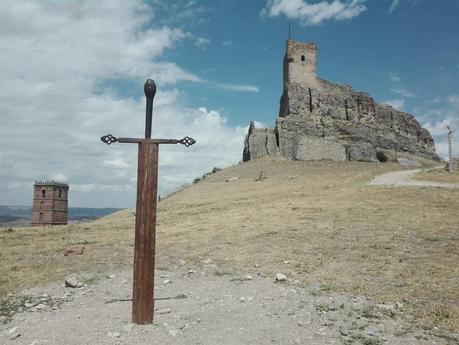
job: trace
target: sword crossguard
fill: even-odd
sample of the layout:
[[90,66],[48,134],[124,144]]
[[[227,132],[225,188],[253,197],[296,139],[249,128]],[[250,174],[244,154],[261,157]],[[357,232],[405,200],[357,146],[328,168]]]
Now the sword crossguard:
[[118,139],[112,135],[110,134],[103,136],[100,138],[102,142],[108,145],[112,144],[113,143],[118,141]]
[[187,137],[182,138],[184,139],[178,140],[178,144],[179,143],[186,146],[187,147],[188,147],[196,143],[196,142],[193,138],[186,136]]

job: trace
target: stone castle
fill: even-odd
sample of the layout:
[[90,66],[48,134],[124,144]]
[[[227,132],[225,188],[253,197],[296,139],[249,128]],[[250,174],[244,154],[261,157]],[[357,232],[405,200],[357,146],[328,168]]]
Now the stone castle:
[[433,139],[428,131],[422,127],[412,115],[397,110],[388,105],[376,103],[369,94],[355,91],[349,86],[337,84],[318,78],[316,57],[317,49],[315,45],[288,39],[286,43],[286,51],[283,63],[283,93],[280,100],[280,108],[275,128],[256,128],[252,121],[244,143],[243,162],[267,155],[280,155],[292,160],[375,161],[386,161],[388,151],[406,152],[432,159],[438,160]]
[[43,225],[48,225],[67,224],[68,216],[68,195],[69,185],[65,183],[53,181],[36,181],[34,185],[34,192],[32,212],[32,225],[38,226]]

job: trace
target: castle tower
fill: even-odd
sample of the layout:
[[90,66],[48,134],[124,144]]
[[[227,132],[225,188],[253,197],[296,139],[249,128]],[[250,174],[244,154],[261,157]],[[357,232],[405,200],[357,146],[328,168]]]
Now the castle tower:
[[32,225],[48,225],[67,224],[68,214],[68,192],[69,188],[68,184],[54,181],[36,181],[34,185],[34,195],[32,213]]
[[286,42],[286,50],[283,61],[283,93],[281,97],[280,104],[279,117],[286,117],[290,112],[288,101],[287,102],[289,89],[294,86],[298,86],[304,89],[309,96],[307,103],[312,103],[308,100],[312,100],[311,93],[312,88],[318,88],[317,67],[317,49],[315,43],[305,43],[289,39]]
[[317,54],[317,49],[314,43],[305,43],[289,39],[286,42],[286,51],[283,62],[283,72],[284,90],[291,84],[298,84],[301,86],[306,87],[317,84],[317,62],[316,58]]

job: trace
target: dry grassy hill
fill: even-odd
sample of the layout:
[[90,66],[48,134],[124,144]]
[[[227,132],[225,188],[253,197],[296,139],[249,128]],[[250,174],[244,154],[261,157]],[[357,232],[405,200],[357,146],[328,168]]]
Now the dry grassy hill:
[[[401,167],[390,163],[382,164],[351,162],[302,162],[265,158],[228,168],[161,202],[158,214],[157,243],[157,268],[173,267],[183,260],[196,264],[210,258],[218,264],[223,273],[249,272],[256,264],[265,275],[281,272],[307,286],[311,284],[320,285],[323,290],[333,290],[367,297],[379,303],[402,303],[413,317],[428,326],[435,326],[454,331],[459,329],[458,252],[459,234],[459,191],[436,188],[392,188],[366,185],[372,177]],[[104,272],[115,267],[130,267],[132,262],[134,219],[126,210],[91,223],[45,228],[29,228],[0,232],[0,297],[26,287],[58,280],[71,272],[86,271]],[[64,248],[80,242],[87,245],[83,256],[63,257]],[[239,179],[227,182],[233,176]]]

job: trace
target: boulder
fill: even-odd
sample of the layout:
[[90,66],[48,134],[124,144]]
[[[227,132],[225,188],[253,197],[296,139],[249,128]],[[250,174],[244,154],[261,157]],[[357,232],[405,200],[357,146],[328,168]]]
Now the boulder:
[[375,149],[371,143],[367,142],[355,142],[350,145],[347,150],[348,158],[351,162],[352,161],[378,162],[377,155]]

